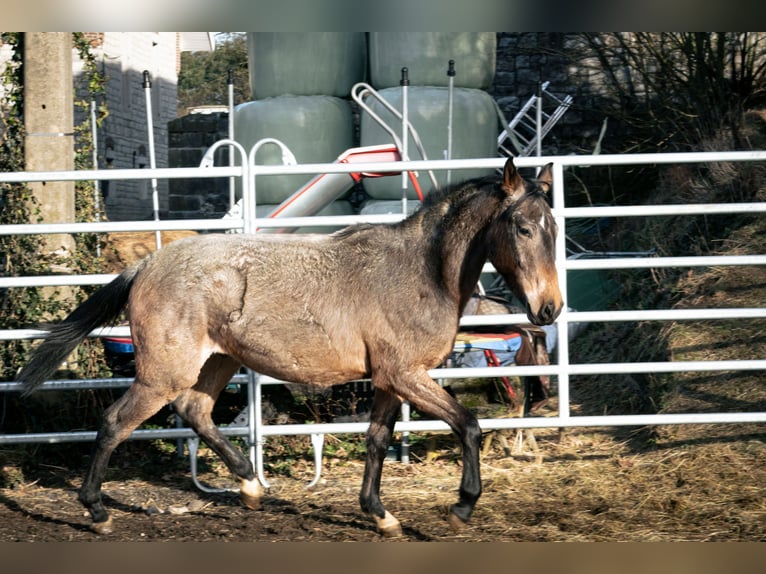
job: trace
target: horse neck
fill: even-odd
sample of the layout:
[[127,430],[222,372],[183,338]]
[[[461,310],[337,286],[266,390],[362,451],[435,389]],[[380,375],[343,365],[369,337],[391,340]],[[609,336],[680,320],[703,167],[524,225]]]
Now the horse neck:
[[[433,257],[439,264],[437,270],[438,280],[458,306],[458,312],[461,313],[475,289],[483,266],[487,259],[486,234],[489,227],[500,211],[501,199],[486,193],[478,192],[449,207],[434,231],[432,238]],[[441,206],[442,213],[446,207]]]

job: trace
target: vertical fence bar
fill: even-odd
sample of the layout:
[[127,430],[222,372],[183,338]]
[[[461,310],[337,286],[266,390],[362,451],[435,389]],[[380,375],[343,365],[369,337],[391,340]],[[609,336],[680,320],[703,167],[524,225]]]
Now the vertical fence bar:
[[[448,79],[448,111],[447,134],[447,139],[446,160],[452,160],[453,132],[454,81],[456,73],[455,68],[455,61],[451,59],[448,63],[448,69],[447,73]],[[446,177],[446,184],[449,188],[451,184],[451,170],[447,170]]]
[[265,488],[269,488],[270,484],[265,477],[263,458],[263,421],[261,420],[262,404],[262,384],[258,375],[250,369],[247,369],[247,375],[248,403],[249,407],[248,416],[248,429],[249,455],[257,476],[260,482]]
[[[90,115],[92,146],[92,153],[93,169],[98,171],[98,140],[96,114],[96,104],[95,100],[91,100],[90,104]],[[101,201],[100,188],[101,190],[100,180],[94,178],[93,182],[94,186],[94,203],[95,219],[97,222],[101,220]],[[96,251],[97,257],[101,257],[101,242],[96,240]]]
[[[228,139],[234,141],[235,139],[234,114],[234,88],[233,71],[230,67],[228,71],[227,85],[228,89],[228,106],[229,110],[228,119]],[[233,209],[236,203],[235,190],[235,176],[229,177],[229,209]],[[235,149],[233,145],[229,145],[228,149],[229,157],[229,166],[233,167],[235,165],[234,156]]]
[[565,191],[563,165],[559,163],[554,163],[553,170],[553,213],[558,229],[555,248],[556,256],[556,263],[560,289],[564,297],[564,306],[557,320],[558,335],[557,362],[559,367],[558,373],[559,416],[565,420],[570,416],[569,393],[569,343],[566,256],[566,220],[564,215],[565,203]]
[[[146,106],[147,128],[149,151],[149,166],[152,170],[156,168],[155,148],[154,143],[153,125],[151,95],[151,82],[149,73],[146,69],[143,73],[143,84]],[[157,178],[151,178],[152,194],[152,200],[154,220],[159,222],[159,200],[157,186]],[[156,248],[159,250],[162,244],[161,231],[155,231],[155,236]]]
[[[404,162],[409,160],[408,151],[408,142],[409,138],[408,125],[408,87],[409,85],[408,70],[407,66],[401,69],[401,80],[400,80],[402,104],[402,143],[401,158]],[[402,214],[408,214],[407,208],[408,172],[405,170],[402,171]]]
[[536,112],[536,129],[537,133],[536,142],[536,154],[539,158],[542,154],[542,121],[543,93],[542,84],[538,84],[538,88]]

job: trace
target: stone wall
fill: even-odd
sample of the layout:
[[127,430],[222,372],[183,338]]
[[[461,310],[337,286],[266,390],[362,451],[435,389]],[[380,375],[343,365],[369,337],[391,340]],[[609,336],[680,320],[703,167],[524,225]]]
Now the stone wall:
[[[228,138],[228,112],[212,112],[210,113],[194,113],[177,118],[168,124],[168,134],[169,142],[168,161],[169,167],[198,167],[207,149],[217,141]],[[195,179],[169,179],[168,214],[171,219],[184,219],[220,217],[229,210],[229,178],[199,178]],[[216,151],[215,166],[228,166],[229,161],[228,149],[224,146]]]
[[546,81],[550,82],[548,90],[557,96],[571,95],[574,101],[567,112],[543,142],[543,154],[592,153],[605,115],[599,111],[602,104],[598,83],[587,66],[574,64],[578,61],[579,35],[572,33],[540,32],[515,32],[511,33],[498,33],[496,71],[494,83],[490,91],[509,122],[529,97],[537,93],[538,85]]

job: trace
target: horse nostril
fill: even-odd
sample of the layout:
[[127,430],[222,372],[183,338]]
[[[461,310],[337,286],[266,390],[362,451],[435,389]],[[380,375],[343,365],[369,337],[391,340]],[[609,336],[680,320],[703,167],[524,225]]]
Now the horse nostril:
[[552,322],[555,316],[555,306],[551,300],[544,306],[541,311],[541,317],[548,323]]

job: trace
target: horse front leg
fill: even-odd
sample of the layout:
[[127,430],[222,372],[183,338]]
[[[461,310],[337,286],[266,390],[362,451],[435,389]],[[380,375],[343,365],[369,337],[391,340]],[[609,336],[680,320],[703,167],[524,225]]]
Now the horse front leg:
[[403,535],[400,523],[393,515],[384,508],[380,498],[380,490],[382,467],[392,435],[401,402],[397,397],[376,387],[371,411],[370,424],[366,439],[366,461],[363,481],[359,499],[362,510],[372,515],[376,522],[379,531],[386,537],[395,537]]
[[467,409],[461,405],[427,374],[424,368],[410,377],[398,379],[399,384],[392,389],[394,393],[411,404],[416,409],[425,415],[445,421],[460,440],[462,448],[462,476],[459,491],[459,501],[451,506],[448,521],[453,530],[459,530],[467,523],[482,492],[480,473],[480,455],[482,439],[481,429],[475,416]]

